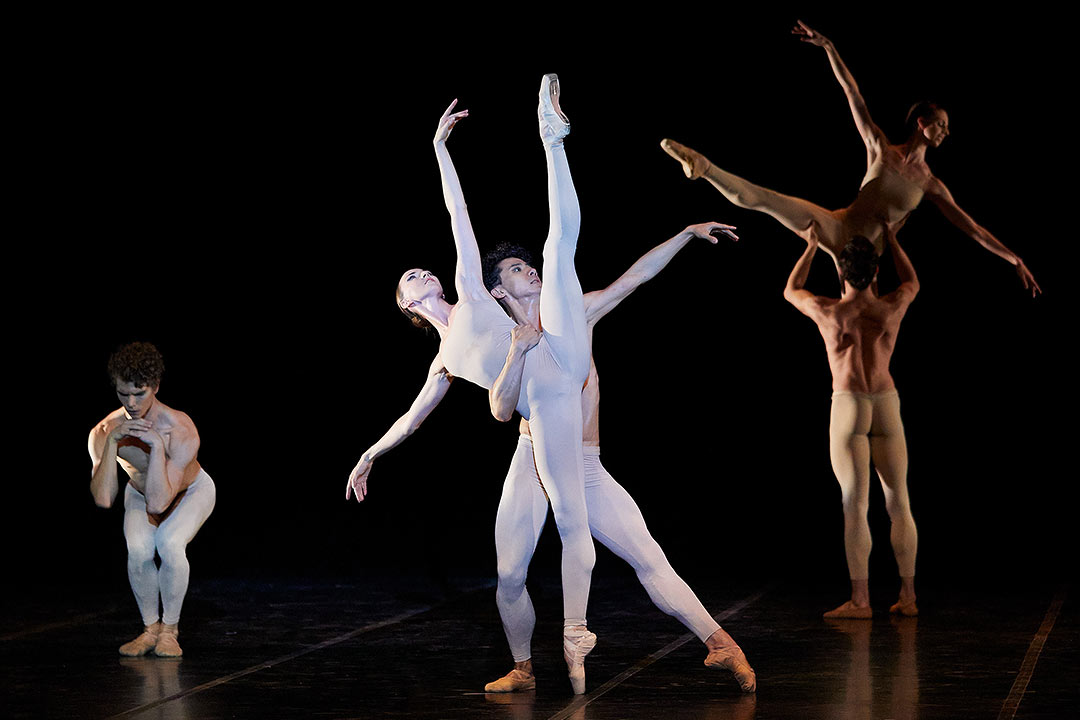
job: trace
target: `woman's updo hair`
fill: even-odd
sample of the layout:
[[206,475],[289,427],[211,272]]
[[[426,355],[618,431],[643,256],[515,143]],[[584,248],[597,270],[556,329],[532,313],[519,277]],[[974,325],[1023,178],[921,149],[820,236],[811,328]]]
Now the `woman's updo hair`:
[[918,125],[918,120],[927,118],[933,115],[937,110],[942,110],[941,106],[934,102],[928,100],[924,100],[914,104],[908,111],[905,122],[905,126],[908,138],[919,130]]

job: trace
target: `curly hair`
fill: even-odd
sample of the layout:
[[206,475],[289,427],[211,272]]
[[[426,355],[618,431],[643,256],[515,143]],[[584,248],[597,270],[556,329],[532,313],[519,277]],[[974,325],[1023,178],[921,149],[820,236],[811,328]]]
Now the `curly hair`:
[[129,382],[138,387],[158,387],[164,371],[164,364],[161,354],[153,344],[146,342],[132,342],[118,348],[109,358],[107,367],[110,378]]
[[878,268],[879,257],[872,242],[863,236],[856,235],[847,243],[838,256],[838,260],[842,278],[858,290],[862,290],[869,286],[873,280]]
[[513,242],[502,241],[484,255],[482,259],[482,270],[483,278],[486,288],[490,291],[501,284],[501,273],[498,265],[502,260],[513,257],[520,259],[528,265],[534,266],[532,254],[523,247]]

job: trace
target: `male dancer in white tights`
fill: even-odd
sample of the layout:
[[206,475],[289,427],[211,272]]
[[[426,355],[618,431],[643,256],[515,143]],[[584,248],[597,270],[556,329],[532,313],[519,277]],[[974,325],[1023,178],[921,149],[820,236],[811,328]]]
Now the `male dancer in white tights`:
[[[588,524],[592,534],[633,565],[655,604],[685,623],[709,647],[708,666],[731,669],[744,691],[754,692],[757,680],[737,643],[715,622],[686,584],[675,574],[658,545],[649,534],[635,502],[603,471],[598,458],[598,388],[595,365],[590,360],[590,373],[582,396],[583,432]],[[523,420],[523,432],[506,482],[496,523],[499,582],[497,599],[517,665],[507,676],[486,686],[489,692],[505,692],[535,688],[529,648],[534,622],[533,608],[524,587],[525,573],[548,509],[547,498],[540,486],[533,459],[529,425]],[[489,392],[493,411],[500,420],[511,419],[519,394],[525,353],[539,342],[539,334],[528,319],[537,309],[541,284],[537,272],[520,260],[524,251],[519,249],[488,257],[504,261],[487,286],[518,321],[504,367]],[[596,321],[668,264],[672,257],[695,236],[717,242],[712,233],[732,234],[730,226],[708,223],[692,226],[647,253],[609,288],[584,295],[590,347],[592,330]],[[364,452],[349,478],[345,499],[355,490],[358,501],[363,499],[373,461],[408,438],[445,396],[451,380],[444,367],[435,362],[424,386],[410,408],[378,441]]]
[[[679,620],[704,642],[709,652],[704,665],[731,670],[744,693],[756,691],[756,676],[736,642],[720,627],[686,583],[674,571],[656,540],[651,536],[635,500],[609,474],[600,462],[598,418],[599,394],[597,370],[591,358],[590,374],[582,393],[586,504],[591,535],[632,566],[651,599],[660,609]],[[531,658],[531,638],[535,624],[535,613],[526,586],[527,571],[548,512],[548,498],[535,467],[529,423],[522,418],[518,445],[506,478],[496,520],[498,576],[497,602],[515,666],[507,675],[485,686],[486,692],[511,692],[536,688]],[[504,370],[489,395],[492,412],[501,421],[511,420],[520,388],[525,356],[541,337],[538,303],[541,281],[525,250],[505,243],[485,256],[485,284],[518,324]],[[736,239],[732,226],[713,223],[692,226],[645,254],[608,288],[583,295],[590,343],[596,323],[643,283],[655,276],[695,236],[715,242],[720,233]]]
[[899,399],[889,368],[900,323],[920,287],[914,268],[890,229],[885,233],[901,283],[896,290],[879,298],[875,291],[878,257],[870,241],[858,235],[848,242],[837,258],[844,284],[841,299],[816,296],[803,288],[818,244],[813,236],[790,274],[783,296],[816,323],[825,343],[833,381],[830,433],[830,459],[842,493],[845,547],[852,589],[850,600],[825,614],[826,618],[871,619],[868,586],[868,564],[872,541],[867,520],[871,459],[881,481],[891,522],[891,541],[901,580],[899,598],[889,611],[910,616],[917,615],[914,582],[917,534],[908,499],[906,441],[899,411]]
[[[118,649],[122,656],[140,656],[151,652],[161,657],[178,657],[183,654],[177,639],[181,607],[187,590],[190,571],[185,548],[209,516],[215,504],[215,484],[196,459],[200,443],[198,432],[188,415],[167,406],[156,398],[164,368],[160,354],[151,343],[136,342],[121,347],[109,360],[108,371],[122,405],[93,427],[88,442],[93,466],[90,490],[98,507],[111,507],[119,491],[118,463],[129,476],[124,491],[124,532],[128,550],[128,574],[143,620],[144,632]],[[155,562],[155,552],[160,559],[160,569]]]

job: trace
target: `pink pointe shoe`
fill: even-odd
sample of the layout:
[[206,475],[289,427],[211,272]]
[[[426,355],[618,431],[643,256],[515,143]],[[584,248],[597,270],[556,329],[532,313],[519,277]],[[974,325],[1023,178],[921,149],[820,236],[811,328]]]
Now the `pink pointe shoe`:
[[585,693],[585,680],[584,659],[594,648],[597,640],[596,635],[583,626],[564,628],[564,657],[568,666],[569,676],[574,694],[579,695]]
[[538,116],[540,134],[543,142],[549,145],[561,143],[570,132],[570,122],[561,109],[559,103],[560,88],[557,75],[553,73],[545,75],[542,79],[539,95]]

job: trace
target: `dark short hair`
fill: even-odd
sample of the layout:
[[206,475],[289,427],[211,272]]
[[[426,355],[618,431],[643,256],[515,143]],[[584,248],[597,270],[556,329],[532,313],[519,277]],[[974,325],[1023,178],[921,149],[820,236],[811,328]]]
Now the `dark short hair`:
[[518,258],[530,266],[534,266],[532,254],[522,246],[508,241],[502,241],[484,255],[482,259],[482,268],[483,278],[486,288],[490,291],[501,284],[500,270],[498,265],[501,261],[511,257]]
[[939,105],[933,101],[923,100],[912,105],[907,114],[905,121],[905,128],[909,137],[918,130],[918,126],[917,121],[932,116],[934,112],[944,109]]
[[838,256],[838,260],[842,278],[858,290],[862,290],[869,286],[873,280],[879,264],[879,256],[872,242],[865,237],[856,235],[847,243]]
[[146,342],[132,342],[118,348],[109,358],[107,368],[111,379],[129,382],[138,387],[158,387],[164,371],[164,364],[161,354],[153,344]]

